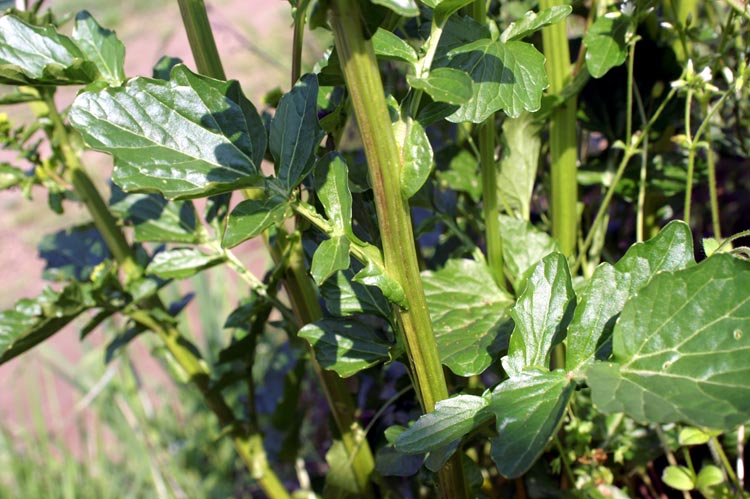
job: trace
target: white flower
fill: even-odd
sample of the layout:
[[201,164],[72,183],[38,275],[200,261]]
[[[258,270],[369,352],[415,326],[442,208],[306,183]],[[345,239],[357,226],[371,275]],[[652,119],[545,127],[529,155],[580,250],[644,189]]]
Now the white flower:
[[635,13],[636,7],[635,3],[628,0],[624,2],[620,5],[620,10],[622,14],[628,17],[632,17]]

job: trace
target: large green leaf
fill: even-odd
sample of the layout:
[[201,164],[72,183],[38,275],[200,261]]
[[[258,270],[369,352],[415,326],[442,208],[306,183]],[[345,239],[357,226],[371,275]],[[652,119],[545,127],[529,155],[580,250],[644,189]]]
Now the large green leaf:
[[289,191],[296,187],[312,168],[315,159],[314,154],[323,134],[317,116],[318,81],[314,74],[305,74],[297,83],[291,91],[282,97],[270,125],[269,142],[269,148],[274,158],[276,175],[283,186]]
[[107,245],[98,230],[91,224],[68,228],[44,237],[38,246],[39,256],[46,262],[43,274],[45,279],[53,281],[88,281],[97,265],[107,259],[110,255]]
[[227,218],[226,226],[222,242],[222,246],[230,248],[259,235],[272,226],[284,220],[288,205],[288,199],[282,196],[271,195],[258,199],[248,199],[237,205]]
[[497,286],[485,264],[465,259],[449,260],[444,268],[438,271],[427,271],[422,273],[423,285],[442,363],[458,375],[469,376],[481,373],[490,365],[500,351],[507,348],[512,325],[508,312],[513,299]]
[[526,221],[506,216],[500,216],[501,234],[503,246],[503,256],[513,287],[517,294],[521,293],[525,287],[527,279],[534,265],[547,255],[559,250],[557,243],[546,233],[538,229]]
[[310,273],[317,284],[320,285],[336,272],[348,269],[350,262],[349,250],[350,242],[345,236],[336,236],[323,241],[316,250],[313,256]]
[[99,92],[85,92],[76,97],[70,113],[70,121],[92,148],[112,154],[115,158],[114,181],[125,190],[148,190],[160,192],[169,199],[203,197],[261,184],[262,178],[260,167],[266,147],[265,129],[254,107],[242,94],[238,82],[223,82],[193,74],[183,65],[173,68],[170,82],[137,77],[121,87],[105,89]]
[[493,390],[488,410],[492,411],[496,416],[498,436],[492,439],[492,457],[500,473],[509,479],[519,477],[529,469],[541,454],[557,430],[563,418],[565,409],[573,391],[573,385],[562,370],[550,371],[529,369],[502,383]]
[[139,242],[180,243],[198,243],[200,239],[197,226],[195,209],[192,203],[183,201],[169,201],[159,194],[133,193],[127,194],[117,188],[113,188],[110,209],[119,217],[134,227],[135,240]]
[[444,67],[431,70],[427,76],[420,78],[411,75],[407,75],[407,81],[413,88],[425,91],[434,101],[458,105],[466,103],[472,96],[472,79],[463,71],[451,68]]
[[321,294],[325,301],[327,310],[333,315],[344,316],[363,314],[372,314],[390,320],[391,312],[391,307],[378,288],[371,286],[365,286],[352,281],[353,275],[352,270],[338,272],[320,287]]
[[584,37],[583,42],[587,49],[585,58],[587,67],[591,76],[599,79],[611,69],[623,63],[627,55],[626,36],[630,27],[631,19],[619,13],[612,13],[600,17],[591,25]]
[[750,419],[750,309],[750,263],[726,254],[717,254],[699,264],[686,269],[657,275],[625,304],[613,332],[613,363],[595,363],[587,372],[587,381],[592,390],[593,402],[604,412],[624,412],[638,421],[649,422],[685,422],[693,425],[729,430]]
[[203,270],[222,263],[224,259],[221,255],[211,254],[205,254],[199,250],[194,248],[181,248],[177,249],[165,251],[157,253],[147,267],[147,272],[165,279],[180,279],[189,277]]
[[567,341],[566,369],[579,375],[594,359],[603,360],[609,356],[611,345],[609,341],[615,323],[626,301],[633,296],[659,272],[683,269],[694,263],[692,239],[689,227],[681,222],[675,221],[668,224],[651,240],[631,246],[623,257],[614,267],[606,263],[597,267],[589,283],[580,295],[574,317],[568,328]]
[[487,420],[491,419],[492,414],[485,410],[489,403],[487,398],[470,395],[460,395],[437,402],[433,411],[423,415],[410,427],[398,437],[395,444],[397,449],[402,452],[412,454],[426,453],[440,448],[460,439]]
[[568,5],[557,5],[536,13],[532,11],[527,12],[519,19],[508,26],[502,33],[499,38],[501,42],[505,42],[522,39],[547,26],[564,20],[572,11],[572,7]]
[[524,111],[537,111],[541,106],[542,91],[549,85],[544,66],[545,58],[533,45],[524,42],[512,41],[505,43],[488,39],[481,39],[453,49],[448,55],[452,58],[448,66],[464,71],[470,75],[473,81],[473,96],[469,101],[461,105],[458,110],[448,117],[449,121],[458,122],[470,121],[476,123],[481,123],[496,111],[502,110],[511,117],[517,117]]
[[41,27],[32,26],[12,15],[0,16],[0,83],[15,85],[70,85],[87,84],[101,78],[95,63],[87,59],[83,52],[71,38],[57,33],[53,26]]
[[497,176],[497,187],[503,204],[512,210],[517,212],[519,216],[525,220],[529,220],[531,200],[538,167],[541,148],[541,123],[537,122],[530,113],[522,113],[519,117],[507,119],[503,122],[502,129],[503,148],[499,174]]
[[316,358],[321,366],[326,369],[332,370],[343,377],[349,377],[364,369],[389,359],[389,351],[391,344],[382,337],[377,331],[361,320],[352,318],[343,319],[333,318],[320,320],[305,326],[299,331],[299,336],[308,340],[314,349]]
[[23,299],[17,302],[13,310],[0,312],[0,365],[21,354],[52,336],[83,312],[95,306],[85,288],[77,283],[65,287],[60,293],[47,288],[39,297],[32,299]]
[[560,253],[554,253],[545,257],[535,268],[516,304],[510,312],[516,326],[510,338],[508,356],[503,359],[503,366],[510,377],[519,375],[522,370],[528,367],[537,367],[543,369],[550,369],[550,352],[553,345],[561,341],[575,308],[575,295],[573,290],[571,277],[566,258]]
[[101,27],[88,11],[81,11],[76,16],[72,37],[87,59],[93,62],[104,79],[113,86],[121,84],[125,79],[124,66],[125,47],[113,31]]

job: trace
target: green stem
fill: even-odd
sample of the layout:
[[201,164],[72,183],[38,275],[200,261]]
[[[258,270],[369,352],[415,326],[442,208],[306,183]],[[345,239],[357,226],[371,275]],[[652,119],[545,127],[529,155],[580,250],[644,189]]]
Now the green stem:
[[293,48],[292,57],[291,80],[291,84],[294,85],[301,76],[301,63],[304,34],[305,16],[305,11],[300,11],[299,7],[303,2],[302,0],[298,0],[294,8]]
[[[398,317],[419,398],[425,411],[431,413],[437,401],[447,398],[448,392],[419,273],[416,250],[408,201],[401,195],[399,153],[392,129],[376,58],[370,41],[365,39],[361,27],[361,14],[358,0],[333,0],[330,19],[336,46],[352,101],[368,163],[383,244],[385,270],[403,289],[409,307],[398,309]],[[450,460],[438,474],[443,497],[457,498],[466,497],[467,493],[459,456]]]
[[207,76],[225,81],[226,76],[224,71],[207,14],[204,0],[177,0],[184,25],[198,72]]
[[[562,251],[566,256],[571,256],[575,253],[578,227],[577,206],[578,196],[577,175],[576,98],[571,97],[551,114],[550,122],[551,190],[551,210],[553,235],[559,243]],[[544,53],[547,61],[547,67],[550,83],[549,93],[559,94],[563,89],[570,74],[570,56],[565,21],[544,28],[542,32]],[[540,0],[540,9],[547,9],[565,3],[561,0]]]
[[685,188],[684,209],[684,219],[685,223],[690,224],[691,213],[692,191],[694,171],[696,146],[691,131],[691,113],[692,101],[694,93],[692,89],[688,89],[686,99],[684,116],[685,126],[685,135],[688,147],[688,156],[687,175]]
[[737,490],[742,490],[742,487],[736,474],[722,446],[716,437],[711,437],[708,443],[709,447],[719,456],[719,458],[727,476]]

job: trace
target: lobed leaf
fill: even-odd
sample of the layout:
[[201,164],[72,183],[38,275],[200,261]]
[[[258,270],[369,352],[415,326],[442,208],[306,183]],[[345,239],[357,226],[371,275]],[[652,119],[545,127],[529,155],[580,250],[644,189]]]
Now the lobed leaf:
[[76,16],[72,37],[84,55],[95,64],[103,79],[113,86],[121,85],[125,80],[124,64],[125,50],[124,44],[119,40],[114,32],[100,26],[88,11],[81,11]]
[[499,352],[507,348],[512,325],[508,312],[513,299],[497,286],[485,264],[465,259],[448,261],[445,267],[438,271],[427,271],[422,273],[424,290],[442,363],[459,376],[469,376],[482,373],[495,359]]
[[684,269],[694,263],[692,237],[689,227],[682,222],[674,221],[665,226],[656,236],[647,242],[634,244],[614,267],[606,263],[598,266],[587,286],[580,295],[574,316],[568,328],[567,343],[566,370],[579,373],[595,359],[604,360],[609,356],[611,346],[609,342],[615,322],[628,299],[632,297],[656,275],[660,272]]
[[624,412],[638,421],[659,423],[680,421],[693,425],[729,430],[747,421],[750,413],[750,366],[747,361],[750,350],[750,294],[750,263],[726,254],[718,254],[690,268],[658,274],[627,301],[614,328],[613,337],[613,362],[594,364],[586,373],[594,404],[603,412]]
[[266,147],[265,129],[254,107],[242,94],[237,81],[223,82],[194,74],[181,64],[172,70],[170,82],[137,77],[121,87],[104,89],[98,92],[85,92],[76,97],[70,113],[70,121],[92,148],[112,154],[116,162],[112,180],[125,190],[156,191],[170,199],[204,197],[259,184],[263,179],[260,166]]
[[545,257],[535,268],[516,304],[510,311],[515,326],[510,338],[507,357],[503,358],[503,368],[512,377],[520,375],[521,371],[530,367],[549,369],[551,348],[563,339],[566,327],[571,318],[576,304],[571,277],[566,258],[560,253],[554,253]]
[[517,478],[530,469],[556,432],[563,419],[564,413],[573,391],[573,385],[562,370],[551,371],[530,369],[526,370],[502,383],[493,390],[488,410],[496,415],[498,437],[492,438],[492,458],[501,474],[508,478]]
[[367,368],[389,359],[389,350],[391,346],[379,333],[361,320],[354,318],[341,319],[337,318],[319,320],[303,327],[299,332],[299,336],[308,340],[312,346],[317,360],[322,367],[335,372],[342,377],[349,377]]

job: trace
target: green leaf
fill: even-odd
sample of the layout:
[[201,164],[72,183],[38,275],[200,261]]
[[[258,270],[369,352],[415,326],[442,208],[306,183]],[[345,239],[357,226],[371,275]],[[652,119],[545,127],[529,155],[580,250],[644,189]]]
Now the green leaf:
[[400,171],[401,185],[401,192],[404,198],[408,199],[415,195],[428,179],[432,170],[434,159],[433,151],[425,130],[419,122],[407,117],[393,124],[394,132],[399,147],[401,167]]
[[696,445],[701,445],[706,443],[711,439],[711,434],[701,429],[692,427],[685,427],[680,430],[678,437],[678,441],[681,446]]
[[88,60],[76,43],[68,37],[57,33],[53,26],[42,27],[32,26],[12,15],[0,16],[0,83],[12,85],[78,85],[91,83],[100,77],[96,64]]
[[312,346],[317,360],[323,368],[334,371],[342,377],[349,377],[367,368],[389,359],[389,350],[391,346],[380,334],[363,321],[353,318],[341,319],[334,318],[319,320],[300,329],[299,336],[308,340]]
[[462,8],[472,3],[474,0],[440,0],[434,8],[434,17],[433,22],[439,26],[443,26],[450,16]]
[[695,480],[695,487],[700,490],[709,488],[724,482],[724,476],[721,469],[714,465],[703,465],[701,468]]
[[504,43],[486,39],[480,39],[452,50],[448,55],[452,58],[448,66],[469,73],[473,81],[473,96],[469,101],[461,105],[455,113],[448,117],[448,121],[457,122],[470,121],[474,123],[482,123],[494,112],[502,110],[510,117],[518,117],[524,110],[532,112],[540,109],[542,92],[549,85],[544,66],[545,57],[530,44],[516,41]]
[[451,68],[444,67],[431,70],[427,76],[423,78],[419,78],[411,75],[407,75],[407,81],[413,88],[425,91],[434,101],[458,105],[463,104],[469,101],[473,94],[472,89],[473,83],[471,77],[463,71]]
[[492,457],[500,473],[508,478],[517,478],[530,469],[556,432],[563,419],[564,413],[573,391],[573,385],[562,370],[551,371],[525,370],[518,375],[500,384],[492,393],[489,408],[496,416],[498,436],[492,439]]
[[665,226],[656,236],[647,242],[634,244],[614,267],[606,263],[598,266],[586,288],[580,293],[576,310],[568,329],[567,342],[566,370],[579,373],[595,359],[604,360],[609,356],[611,346],[609,342],[615,322],[628,299],[633,296],[659,272],[683,269],[694,263],[692,237],[689,227],[682,222],[674,221]]
[[354,282],[379,288],[385,297],[390,301],[404,308],[408,306],[402,286],[397,281],[386,274],[381,260],[379,263],[371,259],[367,261],[364,268],[357,273],[353,278]]
[[453,190],[467,192],[474,202],[478,202],[481,199],[482,189],[481,177],[478,170],[479,163],[476,157],[472,153],[467,150],[462,148],[451,158],[447,170],[442,171],[438,170],[436,175],[443,187],[448,187]]
[[391,308],[388,302],[377,288],[370,286],[365,286],[352,281],[353,275],[352,270],[338,272],[320,287],[321,294],[325,301],[327,310],[332,314],[338,316],[346,316],[362,314],[370,314],[379,316],[386,319],[390,319],[391,313]]
[[132,193],[128,194],[115,187],[112,191],[110,206],[111,211],[126,222],[134,227],[135,238],[136,242],[181,243],[196,243],[200,241],[194,206],[189,202],[175,201],[171,202],[159,194]]
[[516,304],[510,311],[515,327],[509,341],[508,355],[502,362],[504,368],[511,377],[519,375],[521,371],[529,367],[549,369],[551,348],[563,339],[566,327],[572,316],[576,304],[570,272],[566,258],[560,253],[554,253],[545,257],[535,268]]
[[13,310],[0,312],[0,365],[21,354],[47,339],[59,331],[84,311],[94,307],[94,304],[83,286],[76,283],[66,286],[60,293],[48,288],[44,290],[40,296],[32,299],[23,299],[17,302]]
[[502,202],[513,210],[517,210],[518,215],[525,220],[529,220],[531,200],[538,167],[541,148],[541,138],[540,134],[541,126],[530,113],[522,113],[519,117],[506,119],[502,125],[502,139],[504,143],[500,163],[500,169],[497,178],[497,186]]
[[351,224],[352,214],[352,196],[349,188],[348,177],[348,169],[344,159],[338,152],[331,152],[319,159],[315,166],[314,177],[315,189],[329,219],[333,225],[334,230],[337,235],[345,235],[354,240],[358,240],[354,235]]
[[230,248],[259,235],[269,228],[284,220],[288,205],[288,199],[282,196],[271,195],[258,199],[248,199],[237,205],[227,218],[227,222],[222,241],[222,247]]
[[419,15],[419,9],[415,0],[372,0],[373,4],[381,5],[391,10],[400,15],[407,17],[414,17]]
[[670,465],[663,470],[662,477],[662,481],[668,486],[677,490],[686,491],[693,490],[695,475],[691,470],[683,466]]
[[572,7],[568,5],[557,5],[536,13],[532,11],[527,12],[518,20],[512,23],[504,30],[500,36],[500,41],[504,43],[510,41],[522,39],[547,26],[564,20],[572,11]]
[[406,477],[414,475],[418,472],[424,460],[424,456],[407,454],[400,452],[391,445],[387,445],[377,450],[375,461],[375,469],[384,476],[393,476]]
[[333,444],[326,454],[325,458],[329,466],[328,472],[326,473],[323,497],[334,499],[357,499],[362,497],[363,491],[359,490],[357,478],[354,474],[352,463],[352,457],[348,455],[346,447],[340,440],[334,440]]
[[311,170],[315,159],[314,154],[323,136],[323,132],[318,122],[317,113],[318,81],[315,74],[306,74],[300,78],[291,91],[282,97],[270,125],[269,148],[274,158],[276,175],[287,191],[291,192]]
[[509,276],[516,294],[520,294],[525,288],[527,279],[534,265],[547,255],[560,249],[556,242],[546,233],[538,229],[528,222],[507,216],[501,215],[500,220],[504,262],[508,270]]
[[725,254],[719,254],[685,270],[659,274],[627,301],[612,333],[614,363],[597,363],[587,371],[588,383],[592,390],[592,401],[605,413],[624,412],[639,422],[685,422],[692,425],[729,430],[747,421],[750,413],[750,365],[747,361],[750,350],[750,333],[747,328],[750,318],[750,263]]
[[442,363],[459,376],[470,376],[482,373],[492,362],[500,351],[507,348],[512,325],[508,312],[513,300],[506,292],[498,288],[485,264],[466,259],[448,260],[445,267],[438,271],[427,271],[422,273],[424,290]]
[[120,85],[125,79],[124,66],[125,47],[113,31],[101,27],[88,11],[81,11],[76,16],[72,37],[87,59],[93,62],[104,79],[112,86]]
[[316,283],[320,285],[328,279],[333,274],[338,271],[347,269],[350,264],[349,247],[351,242],[344,236],[336,236],[329,239],[325,240],[319,245],[314,254],[311,265],[311,274]]
[[399,60],[413,64],[417,62],[418,58],[416,51],[405,41],[392,32],[379,27],[371,39],[372,45],[376,55],[383,58],[393,60]]
[[487,398],[470,395],[459,395],[451,398],[439,401],[432,412],[423,415],[396,440],[396,449],[402,452],[413,454],[425,453],[445,446],[456,440],[460,439],[493,416],[484,409],[488,406]]
[[0,163],[0,190],[14,187],[22,183],[26,176],[25,172],[20,169],[4,163]]
[[587,49],[585,58],[587,67],[591,76],[598,79],[603,76],[612,68],[620,65],[625,61],[627,54],[626,36],[630,27],[631,19],[619,13],[610,13],[598,18],[591,26],[584,37],[583,42]]
[[224,258],[220,255],[207,255],[196,249],[192,248],[181,248],[157,253],[147,267],[146,272],[165,279],[180,279],[189,277],[201,271],[209,268],[223,262]]
[[144,78],[131,79],[125,86],[80,94],[74,102],[70,114],[70,121],[92,148],[112,154],[115,160],[113,180],[125,190],[157,190],[169,199],[204,197],[260,184],[263,178],[260,165],[264,155],[266,142],[264,127],[252,104],[243,96],[237,81],[223,82],[193,74],[185,66],[179,65],[174,68],[169,82]]
[[43,277],[51,281],[88,281],[97,266],[111,256],[107,246],[98,230],[91,224],[67,228],[54,234],[45,236],[38,245],[39,255],[45,262]]

